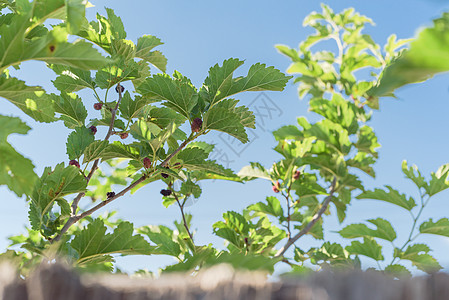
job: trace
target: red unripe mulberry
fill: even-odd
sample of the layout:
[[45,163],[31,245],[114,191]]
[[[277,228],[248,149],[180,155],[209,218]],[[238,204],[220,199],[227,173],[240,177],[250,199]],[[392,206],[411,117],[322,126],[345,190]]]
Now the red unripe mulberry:
[[191,128],[192,132],[199,132],[201,130],[203,122],[201,118],[196,118],[192,121]]
[[298,169],[294,174],[293,177],[294,180],[296,180],[300,177],[301,173]]
[[77,167],[80,168],[80,165],[78,161],[76,160],[70,160],[69,165],[72,165]]
[[150,168],[151,166],[151,160],[147,157],[146,156],[143,160],[143,164],[146,169]]
[[101,110],[101,109],[103,105],[102,103],[95,103],[93,106],[95,110]]

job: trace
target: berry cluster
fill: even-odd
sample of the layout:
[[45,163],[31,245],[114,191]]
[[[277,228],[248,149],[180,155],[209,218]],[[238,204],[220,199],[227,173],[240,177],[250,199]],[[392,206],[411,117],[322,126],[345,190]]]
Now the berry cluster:
[[106,197],[107,195],[108,200],[109,199],[115,196],[115,192],[107,192]]

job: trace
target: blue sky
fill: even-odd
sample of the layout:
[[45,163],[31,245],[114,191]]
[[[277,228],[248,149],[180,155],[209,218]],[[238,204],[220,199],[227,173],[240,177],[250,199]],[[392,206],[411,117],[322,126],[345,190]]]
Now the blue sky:
[[[160,49],[168,59],[168,73],[178,70],[199,86],[207,75],[209,67],[231,57],[244,59],[243,73],[253,63],[262,62],[285,71],[290,61],[275,51],[274,44],[285,44],[295,48],[312,30],[302,27],[302,19],[313,10],[320,10],[319,1],[113,1],[94,1],[95,7],[88,9],[88,18],[93,19],[96,13],[105,14],[104,6],[111,8],[122,18],[130,40],[136,41],[143,33],[160,37],[165,43]],[[375,168],[378,177],[374,180],[367,177],[362,178],[368,187],[379,187],[388,184],[417,197],[417,192],[400,171],[403,158],[418,165],[425,175],[435,170],[441,165],[449,162],[448,155],[447,123],[449,112],[449,75],[440,75],[423,84],[406,87],[397,93],[398,99],[382,99],[380,111],[376,112],[370,125],[374,128],[381,144],[380,158]],[[242,102],[257,111],[257,129],[250,133],[251,143],[244,149],[237,145],[232,145],[219,134],[207,139],[217,144],[217,151],[214,158],[236,171],[251,161],[258,161],[268,167],[279,157],[272,149],[276,144],[270,132],[284,125],[293,124],[298,116],[310,116],[307,112],[307,102],[298,99],[296,86],[290,82],[284,92],[248,93],[238,97]],[[444,1],[405,0],[381,1],[326,1],[336,11],[351,7],[373,19],[377,26],[369,26],[365,32],[372,35],[377,43],[383,44],[391,33],[395,33],[400,38],[413,37],[419,27],[427,25],[449,7]],[[202,184],[203,196],[186,210],[194,215],[193,228],[197,229],[196,242],[200,244],[212,243],[222,247],[222,240],[212,236],[212,226],[228,210],[240,211],[249,204],[273,195],[269,182],[255,181],[244,185],[235,183],[214,181]],[[33,128],[27,136],[14,135],[8,139],[21,153],[33,160],[39,175],[44,168],[66,160],[65,143],[69,131],[61,123],[43,124],[36,123],[7,101],[0,100],[2,114],[19,116]],[[152,224],[171,225],[174,218],[179,219],[179,212],[175,206],[166,209],[162,206],[159,192],[163,185],[155,183],[140,190],[132,196],[128,195],[113,202],[108,209],[118,209],[120,217],[131,221],[137,226]],[[411,218],[404,210],[380,202],[354,200],[347,213],[348,217],[343,225],[381,216],[391,221],[397,230],[400,241],[405,241]],[[28,224],[26,203],[4,187],[0,187],[0,207],[1,211],[0,230],[0,249],[7,245],[6,236],[24,231],[24,225]],[[29,84],[40,85],[50,92],[55,92],[50,82],[54,77],[53,73],[44,69],[43,63],[27,62],[15,74]],[[126,257],[119,259],[119,267],[130,271],[142,268],[154,270],[163,264],[172,262],[170,258],[156,257]],[[435,197],[421,219],[449,217],[449,192],[445,191]],[[449,244],[449,238],[427,236],[417,241],[428,242],[443,266],[449,269],[449,259],[446,254]],[[326,218],[328,230],[335,231],[342,227],[333,216]],[[345,244],[335,233],[329,232],[325,238]],[[88,106],[94,103],[94,98],[88,94],[82,94]],[[313,240],[305,239],[301,243],[306,247],[314,244]],[[96,113],[90,108],[90,118]],[[366,266],[372,265],[372,261],[366,260]],[[86,208],[89,201],[80,204]],[[268,115],[267,106],[272,114]]]

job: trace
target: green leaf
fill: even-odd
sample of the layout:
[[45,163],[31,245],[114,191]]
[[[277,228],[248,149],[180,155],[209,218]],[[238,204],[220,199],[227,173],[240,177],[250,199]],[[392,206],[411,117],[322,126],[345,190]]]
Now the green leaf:
[[238,236],[235,231],[229,228],[224,227],[222,228],[218,228],[214,229],[214,234],[226,240],[238,248],[241,248],[243,244]]
[[357,107],[355,104],[345,100],[340,94],[334,93],[331,101],[324,99],[311,99],[310,104],[310,110],[315,112],[323,116],[333,122],[339,124],[348,131],[349,134],[355,134],[359,126],[358,125],[357,120],[359,116],[364,114],[362,109]]
[[436,259],[427,253],[431,250],[427,245],[423,244],[415,244],[408,246],[405,252],[395,250],[395,256],[401,259],[410,260],[414,266],[423,271],[430,273],[437,271],[442,268],[436,260]]
[[377,243],[374,239],[365,237],[363,239],[363,243],[356,241],[351,242],[351,245],[346,247],[345,249],[352,254],[363,255],[371,258],[377,261],[380,261],[384,259],[383,255],[382,254],[382,246]]
[[199,165],[203,164],[209,155],[209,154],[202,149],[200,148],[195,147],[193,148],[187,148],[183,150],[178,153],[177,158],[182,160],[183,161],[183,165]]
[[223,214],[223,218],[226,222],[218,222],[213,225],[214,228],[228,228],[235,231],[236,233],[241,234],[248,234],[250,228],[247,220],[240,214],[236,212],[232,211],[229,211]]
[[204,87],[202,90],[202,96],[209,101],[212,104],[226,97],[226,92],[232,87],[233,81],[233,72],[245,62],[236,59],[231,58],[224,61],[222,67],[217,64],[210,68],[208,77],[204,80]]
[[107,12],[108,20],[111,26],[111,31],[113,34],[115,39],[125,39],[126,37],[126,32],[123,24],[120,17],[116,16],[113,9],[107,8],[105,8],[106,12]]
[[209,155],[214,149],[215,145],[206,143],[207,142],[199,141],[195,141],[197,142],[192,142],[188,144],[185,148],[199,148],[205,152]]
[[367,221],[371,223],[377,227],[376,232],[376,237],[386,240],[391,242],[395,240],[397,236],[395,231],[390,222],[384,219],[380,218],[375,218],[377,219],[371,219]]
[[181,187],[180,192],[185,195],[192,195],[196,198],[199,198],[201,194],[202,190],[201,190],[200,186],[193,182],[190,179],[182,183]]
[[278,70],[273,67],[266,67],[266,65],[258,63],[251,66],[246,77],[242,77],[232,78],[233,71],[243,63],[237,59],[230,59],[223,62],[223,67],[216,65],[210,69],[208,78],[206,79],[204,84],[207,88],[207,92],[209,100],[212,104],[216,103],[220,100],[240,92],[249,91],[282,91],[290,77],[286,76]]
[[59,75],[53,82],[55,87],[62,92],[69,93],[75,92],[81,90],[85,88],[95,89],[96,85],[91,76],[91,72],[88,70],[84,70],[76,68],[63,66],[59,65],[52,65],[51,68]]
[[0,115],[0,143],[7,143],[7,139],[10,134],[16,133],[24,135],[28,133],[28,132],[31,128],[23,122],[17,117],[12,117],[8,116]]
[[[110,60],[104,57],[89,43],[82,40],[78,40],[72,43],[64,42],[57,42],[59,31],[53,38],[46,41],[47,46],[34,56],[26,57],[28,59],[32,59],[44,61],[51,64],[61,64],[85,70],[96,70],[100,68],[110,61]],[[32,52],[31,48],[28,52]],[[21,60],[25,60],[24,56]]]
[[122,40],[113,40],[111,45],[112,47],[112,56],[116,59],[120,58],[121,59],[126,63],[126,62],[131,61],[135,57],[136,49],[135,45],[132,41],[128,40],[120,39]]
[[77,167],[73,166],[64,167],[64,163],[62,163],[55,166],[53,172],[50,167],[45,168],[41,177],[36,182],[31,195],[30,212],[29,214],[32,227],[35,230],[39,230],[44,220],[44,216],[50,211],[55,201],[69,194],[85,191],[87,184],[86,180]]
[[96,73],[95,82],[100,88],[104,89],[108,89],[112,87],[118,83],[129,80],[136,80],[139,76],[139,72],[143,70],[144,66],[145,65],[139,64],[132,60],[127,60],[120,58],[121,59],[116,59],[116,61],[107,65]]
[[[321,219],[319,219],[306,234],[308,234],[312,236],[316,239],[320,239],[320,240],[324,239],[323,220]],[[301,226],[295,225],[294,228],[297,229],[301,230],[303,229],[311,222],[312,218],[311,215],[303,220],[303,222]]]
[[407,210],[411,211],[416,205],[415,200],[411,197],[407,198],[405,194],[401,194],[390,186],[385,186],[388,190],[388,192],[380,189],[376,189],[373,191],[366,191],[355,198],[360,199],[373,199],[388,202],[401,207]]
[[160,39],[154,36],[150,35],[144,35],[138,39],[136,50],[136,57],[143,58],[142,56],[144,56],[148,54],[152,49],[158,46],[163,44]]
[[190,113],[195,106],[198,100],[195,88],[190,84],[176,79],[172,79],[168,74],[157,74],[152,77],[148,78],[137,88],[137,92],[141,93],[143,96],[152,97],[157,100],[164,101],[164,105],[178,112],[190,120]]
[[266,198],[267,204],[260,202],[257,203],[249,206],[248,209],[253,211],[260,212],[274,216],[283,218],[284,217],[284,213],[281,205],[279,201],[276,197],[271,196]]
[[251,163],[251,165],[243,167],[238,173],[238,175],[242,178],[248,179],[248,180],[256,178],[260,178],[268,180],[271,180],[271,177],[269,173],[264,167],[257,163]]
[[378,155],[376,149],[380,147],[380,145],[377,141],[377,138],[372,128],[368,126],[365,125],[361,127],[357,133],[358,139],[356,143],[355,142],[355,147],[360,151],[362,151],[370,154],[377,158]]
[[449,70],[449,52],[446,50],[449,49],[449,31],[447,30],[449,22],[449,13],[445,12],[441,18],[434,20],[434,26],[421,30],[416,38],[411,44],[409,50],[399,57],[391,62],[383,72],[378,84],[369,91],[369,95],[376,97],[389,96],[394,90],[407,84],[419,82],[426,80],[439,72],[445,72]]
[[168,126],[171,122],[173,122],[179,125],[183,124],[186,120],[186,118],[175,111],[169,108],[165,107],[153,107],[150,112],[149,115],[150,115],[149,120],[150,121],[156,124],[162,128],[164,128]]
[[239,253],[235,253],[221,252],[218,257],[209,257],[204,266],[211,266],[217,264],[230,264],[233,268],[238,269],[254,271],[265,271],[270,273],[270,274],[274,272],[274,265],[282,259],[280,258],[273,258],[261,255]]
[[151,122],[147,122],[143,120],[138,120],[130,127],[130,131],[133,137],[137,139],[138,140],[145,141],[147,142],[153,139],[161,133],[162,129],[158,126],[155,124]]
[[106,227],[101,219],[96,219],[87,226],[87,227],[76,234],[70,245],[74,249],[78,252],[78,258],[77,262],[79,265],[83,265],[100,261],[104,258],[105,255],[117,254],[128,255],[137,255],[139,254],[148,255],[153,253],[154,246],[152,246],[140,235],[133,235],[133,225],[128,222],[120,222],[119,224],[112,233],[106,233]]
[[181,253],[180,245],[173,240],[173,231],[165,226],[159,225],[161,226],[147,226],[139,228],[138,232],[148,236],[152,242],[153,242],[158,246],[153,250],[153,254],[163,254],[178,257]]
[[83,126],[84,127],[77,127],[68,137],[66,145],[67,149],[67,154],[71,160],[75,159],[79,159],[79,158],[83,153],[87,146],[94,142],[95,138],[91,130]]
[[[19,197],[26,195],[30,195],[37,177],[33,170],[34,166],[31,161],[20,154],[8,143],[6,141],[2,141],[3,137],[6,133],[3,126],[9,126],[4,123],[15,124],[19,126],[27,126],[23,123],[18,124],[14,121],[19,119],[0,115],[0,185],[5,185]],[[5,117],[7,121],[5,123]],[[9,118],[13,120],[7,120]]]
[[422,188],[426,188],[427,190],[427,184],[424,178],[421,174],[416,165],[410,166],[409,168],[406,160],[405,159],[402,163],[402,170],[406,177],[413,181],[416,185],[417,187]]
[[429,196],[432,196],[448,188],[449,188],[449,182],[448,178],[449,172],[449,164],[444,164],[446,165],[443,165],[438,169],[436,173],[431,172],[431,179],[429,182],[427,187],[425,187],[427,192]]
[[234,137],[243,143],[249,142],[245,127],[255,128],[255,117],[245,106],[235,107],[237,101],[232,99],[228,99],[220,102],[208,110],[208,111],[204,117],[203,124],[203,128],[213,130],[224,132]]
[[150,63],[160,70],[164,72],[166,71],[167,59],[160,51],[151,51],[145,54],[139,54],[139,56],[135,56],[143,59],[143,60],[148,62]]
[[405,278],[403,277],[409,278],[412,276],[411,272],[405,267],[401,265],[397,264],[392,264],[394,265],[388,265],[384,270],[385,273],[393,276],[397,278]]
[[153,153],[157,153],[158,150],[163,147],[166,141],[176,132],[178,125],[172,122],[165,128],[155,137],[151,139],[149,143],[153,151]]
[[51,122],[56,121],[54,114],[53,100],[40,87],[34,86],[26,86],[24,82],[13,77],[7,78],[4,74],[0,76],[0,96],[8,100],[38,122]]
[[422,223],[419,228],[420,232],[423,233],[439,235],[449,237],[449,219],[447,218],[443,218],[435,222],[434,223],[432,218],[430,218],[429,221],[425,222]]
[[107,160],[115,158],[124,158],[136,160],[139,160],[140,157],[139,152],[137,149],[129,145],[125,145],[119,141],[115,141],[107,146],[105,150],[101,152],[101,156],[103,160]]
[[94,160],[103,158],[106,152],[106,150],[108,146],[108,141],[99,141],[97,140],[88,145],[84,150],[83,154],[84,154],[83,160],[83,164],[85,164]]
[[55,112],[60,113],[61,115],[60,119],[64,121],[64,125],[69,128],[74,129],[74,128],[84,126],[84,123],[87,116],[87,111],[80,97],[74,94],[69,94],[61,93],[60,96],[53,95],[54,102]]
[[136,118],[140,113],[143,108],[150,102],[149,100],[141,97],[136,97],[135,100],[132,99],[130,93],[126,91],[122,98],[122,99],[119,106],[119,110],[121,114],[122,117],[127,120],[131,120],[132,118]]
[[396,233],[392,226],[390,222],[381,218],[367,220],[378,228],[373,230],[364,224],[352,224],[347,226],[339,231],[340,235],[345,238],[350,238],[367,237],[380,238],[391,242],[397,238]]
[[70,1],[66,1],[66,6],[67,24],[68,32],[71,34],[75,34],[80,30],[84,20],[85,20],[85,14],[86,2],[82,0],[68,0]]

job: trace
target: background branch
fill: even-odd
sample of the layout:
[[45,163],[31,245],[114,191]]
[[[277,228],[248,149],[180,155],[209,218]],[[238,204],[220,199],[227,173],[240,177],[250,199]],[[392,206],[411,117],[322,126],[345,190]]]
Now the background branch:
[[332,198],[335,191],[335,190],[337,179],[335,176],[334,178],[331,185],[331,189],[329,194],[325,199],[319,211],[313,216],[312,220],[308,223],[306,227],[304,228],[297,234],[292,238],[288,240],[284,247],[283,247],[276,253],[275,257],[279,257],[283,255],[287,251],[289,247],[295,243],[300,237],[308,233],[316,222],[320,219],[322,215],[326,210]]

